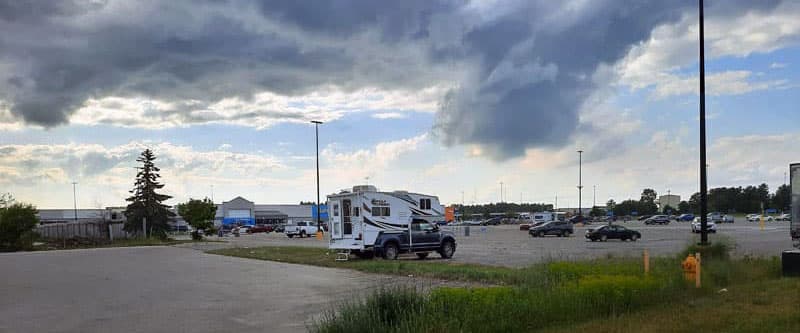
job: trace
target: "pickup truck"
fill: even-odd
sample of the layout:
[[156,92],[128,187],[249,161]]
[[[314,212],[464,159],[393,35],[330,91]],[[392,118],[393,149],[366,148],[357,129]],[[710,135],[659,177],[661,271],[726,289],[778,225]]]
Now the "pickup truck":
[[392,260],[396,259],[401,252],[408,253],[414,253],[421,259],[426,258],[430,252],[438,252],[442,258],[447,259],[452,257],[456,249],[456,244],[455,235],[451,232],[440,230],[436,225],[425,222],[418,223],[414,222],[411,226],[411,239],[409,242],[409,231],[403,231],[381,232],[376,239],[374,249],[376,255],[381,256],[385,259]]
[[314,222],[306,221],[301,221],[294,224],[287,224],[285,227],[284,233],[290,238],[297,236],[301,238],[306,237],[310,237],[317,233],[317,226]]
[[547,235],[556,235],[560,237],[567,237],[574,232],[573,224],[567,221],[552,221],[533,227],[529,228],[529,234],[533,237],[543,237]]

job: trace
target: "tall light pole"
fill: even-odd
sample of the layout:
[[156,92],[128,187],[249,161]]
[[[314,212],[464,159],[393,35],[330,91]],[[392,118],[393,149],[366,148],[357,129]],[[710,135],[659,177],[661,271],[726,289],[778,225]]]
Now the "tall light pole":
[[78,219],[77,214],[77,209],[76,192],[76,188],[77,182],[72,181],[73,188],[73,192],[74,208],[74,220],[76,223]]
[[699,52],[700,90],[700,113],[699,117],[700,127],[700,210],[701,232],[701,245],[708,245],[707,217],[707,177],[706,142],[706,126],[705,103],[705,74],[704,51],[704,4],[703,0],[699,0]]
[[503,186],[503,182],[500,182],[500,190],[501,188],[500,195],[500,203],[504,202],[503,201],[503,191],[504,193]]
[[318,126],[323,123],[315,120],[310,122],[315,125],[315,131],[316,153],[316,176],[317,194],[316,211],[317,233],[321,232],[321,220],[320,215],[321,217],[320,196],[320,187],[319,164],[319,145]]
[[579,183],[577,187],[578,189],[579,194],[578,203],[578,215],[582,217],[581,201],[582,187],[583,189],[582,182],[582,177],[581,173],[582,163],[582,155],[583,151],[582,150],[578,150],[579,156]]

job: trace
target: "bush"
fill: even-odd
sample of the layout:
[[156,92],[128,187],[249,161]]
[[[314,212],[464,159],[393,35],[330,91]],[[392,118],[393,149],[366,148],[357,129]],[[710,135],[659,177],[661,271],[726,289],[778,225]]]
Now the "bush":
[[27,204],[16,203],[0,210],[0,250],[5,251],[10,251],[27,250],[32,249],[33,243],[38,236],[34,230],[39,221],[36,216],[37,211],[34,206]]

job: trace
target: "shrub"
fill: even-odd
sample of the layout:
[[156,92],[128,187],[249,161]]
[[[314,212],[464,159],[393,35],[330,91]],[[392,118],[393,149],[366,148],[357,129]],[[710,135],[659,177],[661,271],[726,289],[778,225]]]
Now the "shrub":
[[36,208],[28,204],[16,203],[0,210],[0,250],[5,251],[27,250],[32,248],[34,242],[38,235],[34,230],[39,221],[36,216],[37,212]]

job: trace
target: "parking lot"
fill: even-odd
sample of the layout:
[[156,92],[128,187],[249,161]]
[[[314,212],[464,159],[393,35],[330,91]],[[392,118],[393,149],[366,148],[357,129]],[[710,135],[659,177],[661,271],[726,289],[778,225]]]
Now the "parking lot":
[[[587,229],[601,224],[575,228],[575,234],[567,238],[551,236],[544,238],[531,238],[526,231],[520,231],[518,225],[480,226],[470,226],[470,237],[464,237],[465,227],[443,227],[456,233],[458,248],[453,260],[459,262],[518,267],[549,260],[576,260],[612,256],[640,256],[645,248],[653,256],[672,255],[682,250],[689,244],[699,241],[699,235],[691,233],[690,222],[672,222],[667,225],[644,225],[639,221],[617,223],[641,232],[643,238],[635,242],[612,240],[605,242],[589,242],[583,236]],[[740,256],[746,255],[765,256],[779,255],[782,250],[792,248],[788,222],[769,222],[761,231],[758,223],[739,222],[732,224],[717,224],[717,234],[708,234],[711,241],[728,238],[735,244],[734,254]],[[214,248],[235,246],[244,247],[269,246],[300,246],[327,247],[327,241],[320,241],[313,238],[289,239],[283,234],[257,234],[222,238],[228,243],[212,243],[201,245],[185,245],[201,250]]]

